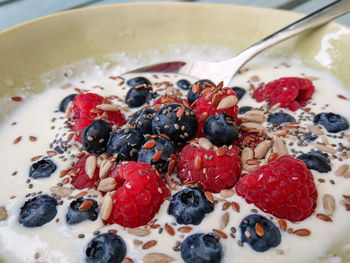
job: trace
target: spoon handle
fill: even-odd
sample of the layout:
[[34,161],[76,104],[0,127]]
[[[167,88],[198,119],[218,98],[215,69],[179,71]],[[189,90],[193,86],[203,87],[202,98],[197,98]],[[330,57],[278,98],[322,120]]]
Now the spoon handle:
[[274,33],[270,35],[246,49],[239,54],[234,58],[230,60],[230,64],[232,63],[237,70],[247,63],[251,59],[258,54],[268,48],[278,43],[302,32],[307,30],[324,24],[328,22],[337,17],[347,13],[350,11],[350,0],[337,0],[326,6],[308,15],[297,21]]

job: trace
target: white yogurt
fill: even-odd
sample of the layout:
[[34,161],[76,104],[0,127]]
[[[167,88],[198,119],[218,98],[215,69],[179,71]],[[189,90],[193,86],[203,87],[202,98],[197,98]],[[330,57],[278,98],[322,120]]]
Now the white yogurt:
[[[65,139],[70,130],[63,127],[66,120],[64,114],[55,112],[61,99],[74,92],[74,88],[91,91],[104,96],[117,95],[121,98],[125,97],[126,90],[125,85],[117,85],[122,81],[109,78],[111,76],[118,76],[128,65],[121,64],[110,70],[97,66],[81,75],[68,77],[65,82],[56,85],[50,84],[45,92],[26,99],[14,114],[3,123],[0,132],[0,144],[2,148],[0,155],[2,162],[0,182],[2,189],[0,193],[0,205],[5,207],[9,215],[7,220],[0,222],[0,257],[6,262],[85,262],[84,254],[87,244],[94,236],[94,231],[98,230],[102,233],[110,229],[117,230],[127,245],[127,256],[137,262],[141,262],[145,254],[152,252],[163,253],[173,258],[177,262],[182,262],[180,252],[174,250],[177,241],[183,241],[186,236],[198,232],[206,233],[219,228],[223,213],[229,212],[230,221],[222,231],[229,237],[219,239],[223,249],[223,263],[269,262],[320,262],[332,246],[349,232],[350,223],[350,214],[341,203],[344,195],[350,195],[350,179],[335,176],[335,172],[342,164],[350,162],[340,152],[336,153],[336,158],[331,161],[332,171],[324,175],[312,169],[319,196],[315,213],[305,220],[298,223],[288,222],[288,227],[294,230],[305,228],[310,230],[312,234],[306,238],[281,231],[282,240],[280,245],[263,253],[256,252],[246,243],[242,248],[238,243],[241,234],[238,226],[243,218],[252,213],[250,209],[256,209],[260,215],[271,217],[236,195],[226,199],[230,202],[234,201],[240,204],[240,213],[230,209],[222,211],[223,201],[219,194],[214,195],[219,201],[212,213],[208,214],[192,232],[184,235],[177,231],[173,237],[164,230],[159,234],[159,229],[151,229],[151,234],[144,237],[137,237],[128,233],[124,227],[118,225],[104,226],[100,218],[95,221],[86,221],[79,224],[70,226],[65,223],[65,216],[71,200],[63,198],[63,204],[58,206],[58,214],[52,221],[39,228],[25,228],[17,222],[20,208],[27,199],[27,195],[41,191],[50,195],[50,188],[63,180],[59,176],[60,171],[70,168],[77,159],[70,155],[79,153],[79,147],[72,145],[69,154],[57,155],[51,158],[59,167],[50,178],[34,180],[27,184],[31,158],[38,155],[46,156],[52,142],[60,138]],[[236,76],[231,85],[249,88],[250,83],[256,85],[283,77],[312,77],[316,90],[308,106],[315,112],[330,111],[341,115],[350,121],[349,100],[339,99],[336,95],[340,94],[350,98],[350,95],[336,78],[329,73],[308,68],[296,61],[288,61],[288,66],[283,59],[260,58],[251,63],[242,74]],[[332,194],[336,201],[336,209],[331,222],[324,222],[316,217],[316,213],[325,213],[322,203],[323,194]],[[166,222],[176,229],[182,225],[173,226],[175,219],[166,213],[169,201],[165,201],[155,218],[162,229]],[[182,76],[173,75],[169,78],[160,74],[158,79],[151,74],[143,75],[154,83],[162,80],[174,82]],[[239,103],[240,106],[250,106],[259,107],[265,103],[258,103],[247,93]],[[350,147],[349,140],[326,136],[330,145],[341,142],[345,146]],[[288,146],[292,140],[286,138],[287,146],[306,153],[314,147],[310,144],[304,147]],[[151,240],[158,240],[157,245],[148,249],[144,249],[136,243],[144,243]],[[298,119],[303,110],[292,112],[284,109],[283,111],[294,115]],[[235,238],[230,237],[231,227],[236,228]],[[58,88],[68,82],[73,85],[66,89]],[[300,126],[304,127],[312,121],[301,121]],[[29,136],[34,136],[38,139],[34,142],[29,140]],[[71,197],[82,191],[73,190]],[[20,136],[21,140],[16,144],[12,143]],[[254,83],[254,76],[258,76],[260,80]],[[331,258],[338,263],[340,257]],[[277,225],[278,219],[273,218],[273,222]],[[79,234],[84,234],[84,238],[79,238]],[[324,179],[323,184],[317,179]],[[207,57],[203,52],[202,57]],[[348,129],[345,133],[350,134]],[[316,140],[321,141],[320,137]]]

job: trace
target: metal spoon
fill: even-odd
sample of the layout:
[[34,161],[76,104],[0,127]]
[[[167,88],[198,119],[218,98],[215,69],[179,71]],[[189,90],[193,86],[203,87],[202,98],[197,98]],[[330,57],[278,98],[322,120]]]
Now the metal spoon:
[[266,49],[293,36],[312,28],[325,24],[333,19],[349,12],[350,12],[350,0],[337,0],[326,6],[291,24],[284,28],[261,40],[243,51],[236,56],[228,60],[219,62],[197,61],[174,61],[155,64],[140,68],[126,73],[149,72],[172,72],[195,77],[199,79],[209,79],[216,83],[223,81],[226,86],[242,66],[243,66],[254,57]]

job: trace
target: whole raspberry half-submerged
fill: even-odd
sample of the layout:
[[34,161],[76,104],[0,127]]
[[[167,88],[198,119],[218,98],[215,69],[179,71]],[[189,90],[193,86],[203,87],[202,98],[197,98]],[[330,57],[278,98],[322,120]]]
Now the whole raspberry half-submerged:
[[270,82],[265,85],[258,88],[254,91],[253,95],[257,102],[261,102],[265,100],[268,100],[269,105],[274,105],[280,103],[282,108],[287,108],[293,111],[305,106],[312,96],[315,90],[314,86],[310,80],[305,78],[289,77],[285,77]]
[[89,126],[93,121],[97,119],[101,119],[108,120],[111,126],[115,125],[119,127],[125,124],[126,122],[125,118],[121,112],[116,107],[116,105],[112,105],[108,100],[101,96],[97,94],[91,93],[83,93],[74,97],[73,106],[72,110],[73,112],[71,119],[73,123],[73,129],[79,136],[77,137],[80,142],[81,140],[80,134],[85,127]]
[[238,109],[239,111],[238,104],[238,99],[235,92],[230,88],[221,88],[209,87],[204,90],[200,98],[196,102],[194,108],[199,125],[196,137],[204,137],[203,127],[206,120],[209,117],[216,114],[221,114],[225,113],[226,115],[231,116],[237,121]]
[[127,161],[119,164],[112,176],[116,179],[117,182],[123,184],[116,191],[112,197],[113,203],[112,213],[106,221],[108,223],[116,223],[126,227],[135,227],[147,224],[154,216],[158,211],[165,198],[169,196],[169,191],[161,178],[149,164],[139,162]]
[[304,220],[311,215],[314,211],[318,194],[316,188],[313,177],[310,171],[303,162],[288,155],[285,155],[268,164],[261,167],[257,170],[250,173],[241,178],[235,187],[237,194],[245,198],[248,203],[253,203],[262,210],[279,218],[287,219],[293,222]]
[[[216,151],[212,149],[198,148],[188,145],[182,149],[180,157],[177,164],[178,166],[178,175],[183,183],[191,181],[192,182],[201,182],[207,190],[214,192],[219,192],[223,189],[231,188],[238,180],[241,173],[241,162],[238,148],[234,146],[228,148],[225,146],[221,147]],[[207,140],[204,138],[200,138],[200,140]]]

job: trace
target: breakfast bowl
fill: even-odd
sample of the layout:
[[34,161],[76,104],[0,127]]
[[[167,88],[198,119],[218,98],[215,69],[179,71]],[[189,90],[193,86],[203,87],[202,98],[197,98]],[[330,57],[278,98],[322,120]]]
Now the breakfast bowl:
[[[120,213],[129,218],[134,211],[122,212],[111,204],[122,207],[126,203],[119,203],[121,188],[128,190],[131,184],[119,181],[121,174],[134,158],[121,159],[121,152],[104,155],[106,149],[97,151],[86,144],[93,140],[87,135],[90,122],[83,126],[74,115],[83,111],[76,98],[62,104],[62,99],[71,94],[97,93],[104,97],[93,110],[94,122],[106,118],[112,125],[113,134],[108,143],[121,131],[127,133],[138,123],[132,122],[125,126],[128,117],[144,103],[131,106],[132,100],[124,99],[130,87],[152,93],[149,102],[159,118],[171,113],[169,106],[164,107],[165,100],[175,106],[181,103],[175,114],[178,119],[195,117],[199,112],[198,104],[178,101],[176,96],[186,97],[186,92],[216,88],[208,80],[179,90],[176,83],[182,78],[195,82],[191,77],[157,73],[130,75],[120,75],[141,66],[164,61],[194,58],[218,61],[226,59],[266,36],[302,17],[302,14],[278,10],[219,4],[167,3],[158,2],[121,4],[73,10],[40,18],[0,32],[0,115],[2,123],[0,141],[3,146],[0,155],[3,161],[0,183],[0,262],[103,262],[89,257],[98,251],[96,243],[108,243],[111,238],[118,248],[113,262],[155,262],[191,262],[193,252],[187,253],[199,234],[207,233],[202,241],[215,252],[212,261],[204,261],[200,254],[208,255],[207,248],[195,253],[204,262],[332,262],[350,262],[349,241],[350,194],[347,163],[350,157],[348,125],[332,132],[316,116],[342,115],[348,120],[350,77],[348,63],[350,59],[350,29],[346,26],[333,22],[278,44],[247,64],[229,85],[244,88],[243,98],[238,102],[238,92],[225,89],[221,101],[212,101],[230,126],[236,121],[238,136],[224,143],[207,129],[208,112],[203,112],[207,119],[203,125],[179,126],[187,131],[181,136],[159,132],[142,139],[136,171],[142,176],[144,167],[139,165],[142,152],[167,145],[167,140],[175,142],[169,158],[150,172],[159,186],[155,194],[148,189],[159,200],[148,221],[119,220]],[[300,202],[297,207],[310,206],[304,214],[282,214],[248,196],[243,178],[254,177],[261,166],[281,160],[288,150],[299,169],[309,179],[293,189],[297,192],[307,186],[307,197],[294,197]],[[183,151],[213,151],[216,155],[211,165],[221,164],[223,156],[230,158],[235,155],[243,159],[244,140],[237,137],[248,134],[253,141],[256,134],[257,146],[249,149],[253,155],[242,163],[235,159],[235,168],[245,170],[227,184],[220,182],[211,183],[193,180],[189,169],[200,170],[212,160],[205,153],[200,161],[198,155],[186,155]],[[293,82],[298,78],[299,85],[313,91],[306,101],[299,98],[298,104],[283,104],[287,93],[274,104],[270,98],[258,103],[255,91],[281,80]],[[176,192],[191,191],[198,194],[207,207],[187,223],[173,214]],[[301,155],[317,151],[313,158],[325,160],[326,172],[297,160]],[[50,207],[37,223],[37,214],[28,222],[29,205],[38,206],[39,201]],[[287,124],[267,124],[275,110],[294,118]],[[89,219],[77,224],[66,211],[86,211],[94,208],[97,212],[86,215]],[[157,163],[166,151],[162,148],[151,156],[150,164]],[[132,87],[131,80],[141,76],[151,80]],[[114,161],[121,162],[113,178],[101,170],[113,171]],[[265,240],[264,236],[271,239],[257,248],[250,240]],[[228,120],[225,111],[233,106],[235,118]],[[52,170],[47,177],[36,173],[38,168]],[[80,170],[86,171],[84,183],[77,183]],[[237,101],[240,107],[254,106],[247,111],[238,113]],[[98,184],[84,185],[88,180],[98,180]],[[102,248],[101,257],[110,253]],[[254,221],[254,227],[247,226],[250,219]],[[76,168],[83,159],[84,167]],[[221,84],[216,83],[217,90],[222,90]]]

